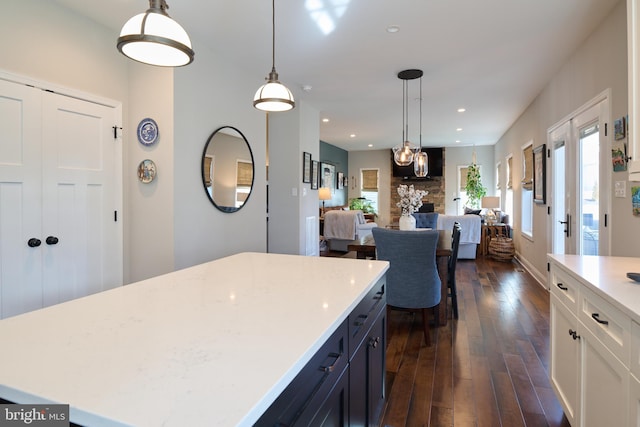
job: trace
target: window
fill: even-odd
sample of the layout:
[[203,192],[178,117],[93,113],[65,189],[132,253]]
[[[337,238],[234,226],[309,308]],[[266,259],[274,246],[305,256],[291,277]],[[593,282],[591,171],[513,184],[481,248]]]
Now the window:
[[501,188],[500,174],[501,164],[499,161],[496,166],[496,173],[495,177],[496,189],[500,190]]
[[247,199],[250,192],[253,179],[253,164],[250,162],[239,160],[237,162],[236,194],[235,207],[241,207]]
[[533,216],[533,143],[531,142],[524,146],[522,151],[523,173],[522,185],[521,204],[521,231],[526,235],[532,237],[533,232],[532,228]]
[[375,211],[378,212],[378,192],[379,182],[378,178],[379,174],[379,169],[361,169],[361,181],[362,185],[361,190],[361,196],[368,200]]

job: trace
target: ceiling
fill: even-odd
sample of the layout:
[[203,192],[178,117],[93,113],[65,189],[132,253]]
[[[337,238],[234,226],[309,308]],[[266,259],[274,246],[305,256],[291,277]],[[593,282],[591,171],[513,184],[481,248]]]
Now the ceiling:
[[[611,11],[618,0],[277,0],[276,5],[276,67],[281,82],[291,89],[297,101],[302,100],[320,111],[320,116],[330,121],[320,123],[320,137],[324,141],[349,151],[389,148],[402,142],[403,121],[402,82],[397,76],[398,71],[413,68],[422,69],[422,145],[427,146],[493,145],[527,107],[564,62]],[[201,44],[255,76],[256,91],[271,69],[271,2],[267,0],[167,0],[170,15],[193,37],[196,62]],[[54,0],[114,30],[114,44],[122,26],[130,17],[147,9],[148,0]],[[416,145],[420,138],[420,101],[419,80],[408,81],[408,136]],[[398,26],[399,32],[388,33],[388,26]]]

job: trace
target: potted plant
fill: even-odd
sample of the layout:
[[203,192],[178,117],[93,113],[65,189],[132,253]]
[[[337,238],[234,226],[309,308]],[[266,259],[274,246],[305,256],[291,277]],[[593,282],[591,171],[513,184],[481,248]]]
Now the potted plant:
[[365,214],[370,214],[377,215],[377,214],[370,201],[363,197],[353,198],[349,200],[349,210],[361,210]]
[[467,197],[467,203],[468,207],[473,208],[479,209],[481,200],[486,194],[486,188],[482,185],[481,178],[478,166],[474,163],[468,167],[467,174],[467,179],[466,183],[465,190]]

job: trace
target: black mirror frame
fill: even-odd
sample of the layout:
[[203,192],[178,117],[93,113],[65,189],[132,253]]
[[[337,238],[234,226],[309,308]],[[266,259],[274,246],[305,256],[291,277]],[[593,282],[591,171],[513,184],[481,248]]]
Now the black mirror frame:
[[[202,182],[205,193],[207,197],[216,208],[222,212],[227,213],[233,213],[238,211],[246,205],[253,191],[255,180],[255,162],[251,147],[245,135],[238,129],[232,126],[225,125],[218,128],[210,135],[205,144],[201,159],[201,165],[200,169]],[[233,207],[221,206],[216,203],[210,195],[207,189],[205,173],[204,174],[205,161],[207,150],[214,136],[223,129],[231,129],[237,132],[243,139],[249,151],[252,165],[252,178],[250,190],[243,204],[239,208]]]

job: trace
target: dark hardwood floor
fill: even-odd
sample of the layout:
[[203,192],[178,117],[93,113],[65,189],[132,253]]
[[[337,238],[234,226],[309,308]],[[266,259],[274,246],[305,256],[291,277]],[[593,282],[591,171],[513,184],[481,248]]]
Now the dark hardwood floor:
[[549,325],[549,294],[517,263],[506,263],[480,257],[476,260],[459,260],[457,266],[459,320],[450,319],[445,327],[431,327],[432,346],[425,347],[420,315],[402,311],[389,311],[388,323],[387,372],[387,403],[381,425],[393,427],[410,426],[506,426],[569,426],[548,381]]
[[[457,264],[459,319],[452,320],[450,310],[448,324],[443,327],[431,327],[432,346],[425,347],[421,315],[405,311],[389,310],[388,315],[387,368],[386,378],[387,402],[381,423],[382,427],[447,426],[509,427],[524,426],[570,426],[551,388],[548,377],[549,333],[549,294],[517,262],[501,262],[480,256],[475,260],[459,260]],[[324,252],[323,256],[346,256],[338,252]]]

